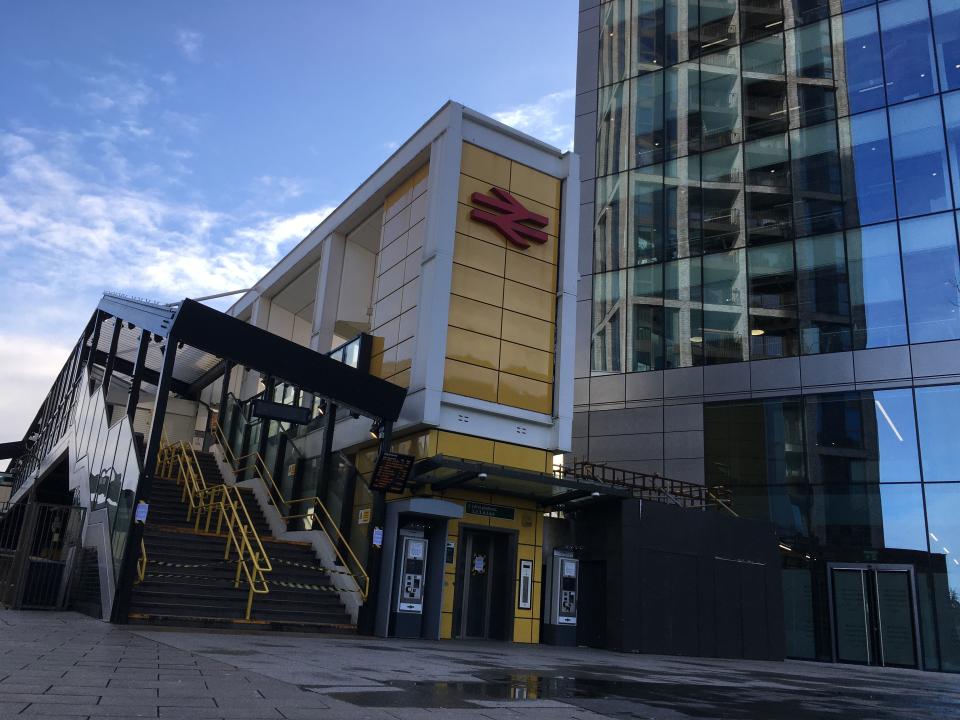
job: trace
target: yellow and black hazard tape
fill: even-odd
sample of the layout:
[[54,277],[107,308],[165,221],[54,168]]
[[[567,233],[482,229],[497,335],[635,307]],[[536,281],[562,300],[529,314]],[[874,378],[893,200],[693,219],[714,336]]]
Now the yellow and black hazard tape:
[[292,589],[300,589],[316,591],[337,592],[337,588],[330,586],[321,586],[313,584],[274,580],[269,580],[270,587],[280,587]]
[[290,567],[294,567],[313,570],[319,572],[332,575],[334,574],[354,576],[354,574],[348,571],[331,569],[316,565],[311,565],[283,559],[279,558],[276,558],[271,561],[275,564],[281,564]]
[[211,563],[195,563],[195,564],[171,562],[166,561],[152,560],[148,558],[148,565],[154,565],[164,567],[169,567],[191,569],[213,567],[219,567],[230,564],[235,564],[236,560],[223,560]]

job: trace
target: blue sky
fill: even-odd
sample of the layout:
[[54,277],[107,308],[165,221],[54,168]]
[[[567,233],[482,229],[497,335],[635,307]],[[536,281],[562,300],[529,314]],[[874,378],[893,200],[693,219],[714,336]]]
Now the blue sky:
[[455,99],[565,149],[572,145],[577,9],[576,0],[489,0],[480,4],[447,0],[314,0],[166,2],[0,0],[0,337],[0,441],[19,439],[103,289],[168,301],[249,286],[447,100]]

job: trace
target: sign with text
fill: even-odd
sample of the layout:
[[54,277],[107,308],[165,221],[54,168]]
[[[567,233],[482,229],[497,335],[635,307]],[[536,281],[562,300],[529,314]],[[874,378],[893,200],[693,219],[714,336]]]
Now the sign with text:
[[311,414],[310,408],[294,406],[278,403],[261,399],[257,399],[252,402],[251,408],[253,416],[281,422],[286,422],[294,424],[304,424],[309,422]]
[[466,502],[465,507],[465,513],[507,520],[513,520],[515,516],[515,509],[510,507],[474,502]]
[[400,493],[404,491],[414,464],[415,456],[391,452],[386,452],[379,459],[373,472],[370,484],[371,490],[385,492]]

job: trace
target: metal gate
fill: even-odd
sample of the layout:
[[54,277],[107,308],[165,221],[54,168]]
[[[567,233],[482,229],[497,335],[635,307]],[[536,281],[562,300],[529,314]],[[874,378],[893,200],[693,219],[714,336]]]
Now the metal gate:
[[12,507],[0,517],[0,603],[15,609],[63,609],[67,605],[70,576],[78,554],[85,510],[79,507],[25,502]]

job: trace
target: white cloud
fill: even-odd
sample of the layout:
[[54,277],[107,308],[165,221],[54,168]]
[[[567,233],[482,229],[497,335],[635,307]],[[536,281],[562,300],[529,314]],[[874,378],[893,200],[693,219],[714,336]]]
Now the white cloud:
[[3,371],[3,390],[0,394],[0,442],[16,441],[23,437],[30,422],[36,414],[54,379],[66,360],[71,348],[69,344],[26,335],[13,334],[2,332],[0,336],[0,367]]
[[575,90],[568,89],[546,95],[532,103],[524,104],[492,114],[495,119],[505,124],[565,150],[573,150],[573,127]]
[[175,44],[185,57],[189,60],[195,62],[199,60],[203,40],[203,36],[198,32],[182,28],[177,30],[174,40]]

